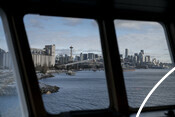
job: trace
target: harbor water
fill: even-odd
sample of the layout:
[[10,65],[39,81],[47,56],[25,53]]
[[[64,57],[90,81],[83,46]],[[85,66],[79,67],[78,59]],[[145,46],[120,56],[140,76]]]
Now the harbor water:
[[[55,77],[43,79],[39,81],[46,84],[60,87],[59,92],[50,94],[43,94],[42,96],[45,108],[49,113],[55,114],[63,112],[80,110],[84,110],[101,109],[108,108],[109,104],[109,101],[105,75],[104,71],[79,71],[73,76],[67,75],[64,73],[54,74]],[[137,69],[134,71],[128,71],[124,72],[125,81],[128,100],[130,107],[139,107],[146,96],[152,88],[169,70],[167,69]],[[170,75],[153,94],[150,98],[146,104],[147,107],[151,106],[170,105],[175,104],[174,100],[175,98],[175,79],[174,74]],[[19,113],[19,105],[18,101],[17,96],[13,96],[0,96],[0,115],[3,117],[9,113],[11,117],[11,110],[13,110],[13,113]],[[3,106],[7,104],[6,103],[12,106]],[[10,102],[8,101],[10,98]]]

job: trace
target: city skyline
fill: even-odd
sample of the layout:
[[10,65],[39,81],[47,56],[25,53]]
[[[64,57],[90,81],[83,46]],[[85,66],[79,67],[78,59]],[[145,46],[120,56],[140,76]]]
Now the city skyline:
[[[73,53],[77,55],[82,52],[84,53],[93,52],[99,54],[101,53],[101,49],[99,31],[98,26],[95,20],[73,18],[55,17],[44,16],[36,15],[25,15],[24,18],[24,22],[26,29],[27,34],[31,48],[41,48],[45,45],[50,45],[54,43],[56,44],[56,53],[59,54],[69,53],[69,47],[71,44],[74,48]],[[134,54],[135,51],[143,49],[146,50],[146,54],[148,54],[155,58],[159,58],[160,61],[165,62],[171,62],[166,40],[164,30],[160,24],[155,22],[142,22],[136,21],[118,20],[113,21],[115,24],[117,37],[118,39],[120,54],[124,54],[124,49],[129,48],[131,54]],[[8,51],[6,44],[5,35],[3,31],[2,25],[2,21],[0,19],[0,47],[6,51]]]

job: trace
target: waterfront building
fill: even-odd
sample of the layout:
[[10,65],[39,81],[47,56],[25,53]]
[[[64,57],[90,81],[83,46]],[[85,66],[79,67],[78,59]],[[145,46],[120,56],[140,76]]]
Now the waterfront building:
[[55,65],[55,45],[45,45],[45,48],[41,49],[33,48],[31,48],[31,51],[33,62],[36,68],[37,65],[38,66],[42,66],[46,65],[46,66],[50,67]]
[[0,48],[0,68],[3,69],[12,69],[12,62],[11,57],[9,52],[5,52],[4,50]]

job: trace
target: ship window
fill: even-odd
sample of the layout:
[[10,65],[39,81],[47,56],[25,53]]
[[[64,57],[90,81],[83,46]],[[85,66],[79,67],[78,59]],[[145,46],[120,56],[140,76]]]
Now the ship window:
[[[170,69],[174,67],[171,58],[171,52],[169,48],[167,39],[166,38],[165,31],[161,24],[156,22],[137,21],[125,20],[115,20],[114,22],[115,26],[120,55],[121,65],[122,66],[126,89],[128,101],[130,106],[136,108],[140,107],[141,104],[149,92],[153,87]],[[174,100],[175,98],[175,77],[174,72],[161,84],[151,96],[145,106],[146,107],[160,106],[171,105],[175,104]]]
[[[88,19],[57,17],[35,15],[29,14],[24,17],[24,22],[30,46],[33,62],[35,67],[36,73],[38,79],[43,101],[46,111],[52,114],[57,114],[61,112],[81,110],[85,110],[104,109],[109,107],[109,101],[107,88],[106,77],[104,69],[103,58],[100,41],[98,26],[94,20]],[[40,52],[39,54],[34,52],[36,51]]]
[[14,115],[20,117],[22,117],[22,112],[19,99],[17,88],[18,84],[17,86],[16,76],[14,73],[13,64],[12,60],[11,53],[8,48],[6,40],[5,34],[1,17],[0,18],[0,117],[14,117]]

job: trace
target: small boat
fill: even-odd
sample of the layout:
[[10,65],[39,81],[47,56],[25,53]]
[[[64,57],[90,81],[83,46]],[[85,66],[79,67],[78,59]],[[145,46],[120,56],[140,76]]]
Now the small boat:
[[65,73],[68,75],[75,75],[75,72],[71,71],[73,70],[69,70]]
[[93,68],[92,71],[96,72],[98,70],[95,68]]
[[123,68],[124,73],[126,71],[135,71],[135,68],[131,67],[127,67]]

